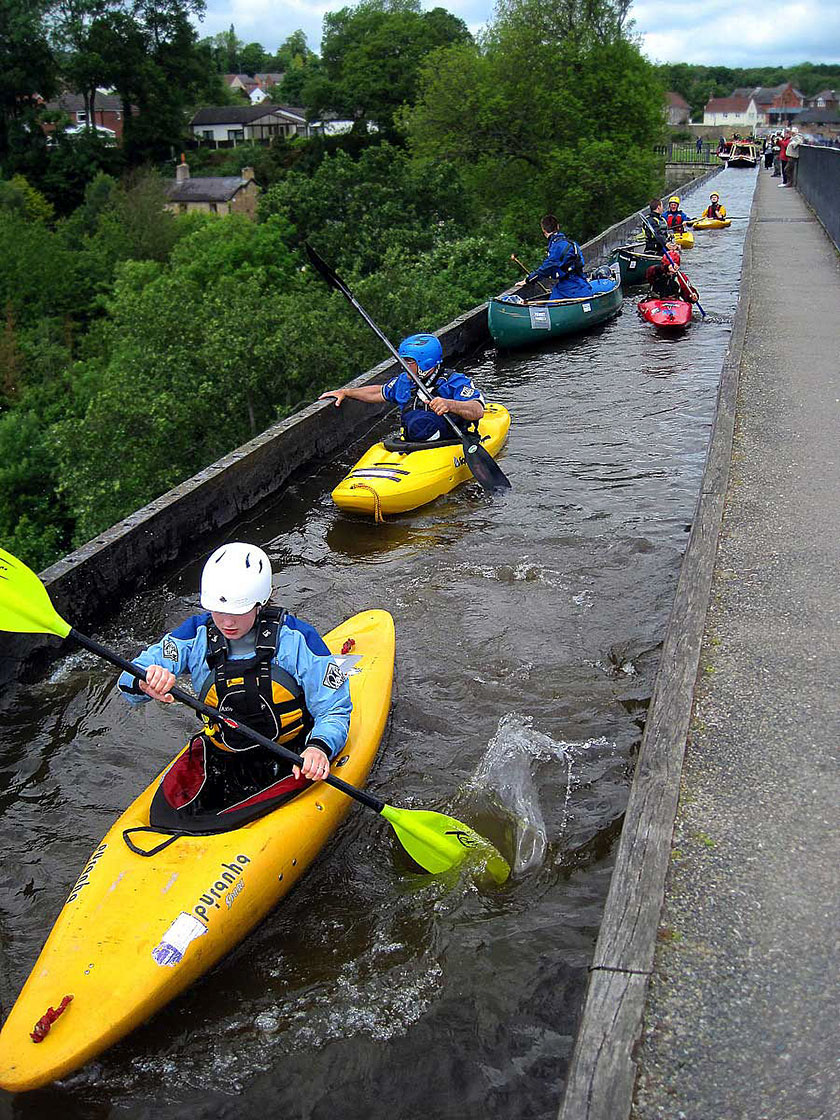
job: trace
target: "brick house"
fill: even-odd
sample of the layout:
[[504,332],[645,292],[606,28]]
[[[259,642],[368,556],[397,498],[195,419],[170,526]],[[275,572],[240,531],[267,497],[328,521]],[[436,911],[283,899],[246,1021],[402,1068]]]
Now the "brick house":
[[[121,99],[113,94],[98,90],[95,95],[92,113],[92,123],[101,128],[105,128],[114,133],[117,143],[121,143],[123,134],[125,116]],[[46,108],[54,111],[59,110],[66,113],[71,118],[71,126],[84,126],[88,124],[88,116],[82,95],[73,93],[64,93],[57,98],[46,103]],[[53,131],[55,126],[51,123],[43,125],[45,132]]]

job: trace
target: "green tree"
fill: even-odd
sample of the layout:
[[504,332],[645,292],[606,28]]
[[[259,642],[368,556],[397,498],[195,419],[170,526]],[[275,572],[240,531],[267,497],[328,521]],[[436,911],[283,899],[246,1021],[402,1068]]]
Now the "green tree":
[[6,162],[11,150],[25,145],[36,119],[38,97],[49,98],[57,87],[58,76],[56,60],[46,36],[44,17],[48,5],[47,0],[4,0],[0,7],[0,175],[6,167]]
[[401,116],[415,154],[453,162],[470,189],[476,204],[491,214],[499,214],[517,236],[526,236],[539,211],[553,210],[563,219],[569,232],[581,240],[634,207],[657,185],[658,170],[652,148],[661,137],[663,89],[654,71],[622,29],[626,8],[606,0],[590,4],[571,2],[549,8],[535,0],[518,0],[505,6],[484,41],[476,46],[458,45],[430,56],[422,72],[422,95],[416,106]]
[[458,175],[446,163],[434,160],[411,160],[407,153],[385,142],[368,148],[355,161],[343,150],[325,158],[311,173],[292,171],[262,195],[260,217],[264,220],[279,214],[295,227],[299,240],[311,238],[326,256],[340,266],[362,274],[377,269],[392,242],[417,251],[432,245],[440,226],[467,221],[468,211]]
[[314,111],[331,110],[360,122],[369,120],[386,130],[392,129],[395,110],[404,103],[414,101],[419,70],[424,59],[437,48],[453,43],[470,41],[471,35],[463,22],[439,7],[427,13],[420,10],[419,0],[362,0],[357,6],[325,14],[322,44],[323,80],[305,87],[308,98],[307,107]]

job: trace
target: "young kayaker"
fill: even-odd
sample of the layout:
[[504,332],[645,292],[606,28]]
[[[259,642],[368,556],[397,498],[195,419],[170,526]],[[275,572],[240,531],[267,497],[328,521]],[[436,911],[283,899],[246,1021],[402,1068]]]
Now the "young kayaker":
[[123,672],[118,681],[119,692],[131,703],[172,702],[171,690],[178,675],[189,673],[196,695],[208,705],[302,755],[303,765],[290,768],[289,764],[220,721],[208,725],[192,742],[171,782],[173,809],[183,809],[198,799],[200,809],[216,811],[266,792],[281,780],[290,791],[328,776],[330,763],[346,743],[352,706],[347,679],[316,630],[308,623],[269,603],[272,591],[271,563],[263,550],[251,544],[236,542],[221,546],[208,558],[201,576],[200,601],[205,613],[193,615],[136,657],[133,662],[147,671],[145,683]]
[[648,213],[645,217],[645,231],[646,235],[645,248],[645,253],[662,253],[666,247],[674,246],[673,237],[663,216],[663,204],[661,198],[654,198],[650,201]]
[[671,250],[668,255],[663,255],[659,264],[649,267],[646,273],[646,281],[650,285],[652,293],[657,299],[681,299],[692,303],[697,302],[698,296],[696,291],[679,268],[681,258],[679,253]]
[[726,218],[726,208],[720,203],[718,191],[710,193],[710,201],[708,205],[701,214],[703,218],[722,220]]
[[484,396],[471,379],[462,373],[444,368],[442,347],[438,339],[432,334],[415,334],[401,341],[398,353],[423,384],[430,399],[424,400],[413,380],[403,371],[383,385],[374,385],[325,391],[319,399],[334,399],[337,408],[346,398],[376,404],[384,400],[400,406],[403,437],[410,442],[423,442],[449,438],[453,432],[444,417],[448,413],[458,426],[465,430],[475,425],[484,415]]
[[674,233],[682,231],[684,227],[689,220],[688,216],[680,208],[680,197],[675,195],[669,198],[668,208],[663,216],[667,225]]

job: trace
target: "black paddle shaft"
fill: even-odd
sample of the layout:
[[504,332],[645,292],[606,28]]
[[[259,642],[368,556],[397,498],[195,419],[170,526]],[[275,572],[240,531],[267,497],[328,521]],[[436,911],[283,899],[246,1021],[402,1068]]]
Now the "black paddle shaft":
[[[170,692],[173,698],[216,723],[223,722],[273,753],[287,761],[300,766],[303,762],[302,758],[294,752],[241,723],[222,716],[217,709],[205,704],[175,685]],[[68,637],[73,638],[77,643],[123,670],[136,679],[145,682],[146,678],[145,670],[71,627]],[[385,806],[383,801],[333,775],[328,775],[323,781],[380,814]]]
[[[383,343],[417,387],[423,400],[429,403],[431,395],[418,376],[414,374],[392,343],[356,299],[350,290],[307,242],[305,248],[311,264],[327,283],[344,296]],[[509,489],[512,485],[492,457],[480,444],[480,437],[474,437],[462,430],[448,414],[444,414],[444,418],[463,445],[467,464],[478,482],[487,490]]]

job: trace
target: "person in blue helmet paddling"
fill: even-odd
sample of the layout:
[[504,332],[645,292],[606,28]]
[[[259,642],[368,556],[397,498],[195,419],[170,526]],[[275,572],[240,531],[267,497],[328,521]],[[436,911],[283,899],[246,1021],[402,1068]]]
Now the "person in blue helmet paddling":
[[403,371],[384,384],[345,388],[323,392],[319,399],[334,399],[337,408],[346,398],[376,404],[384,400],[400,406],[403,438],[410,442],[426,442],[451,438],[452,431],[444,416],[449,415],[463,431],[471,430],[484,415],[484,396],[471,379],[462,373],[444,368],[442,347],[438,339],[432,334],[416,334],[408,337],[401,342],[397,352],[423,384],[426,393],[421,393],[416,383]]
[[[258,815],[310,783],[328,777],[331,762],[346,744],[352,707],[347,676],[313,626],[281,608],[270,605],[272,574],[269,557],[260,547],[242,542],[231,542],[215,550],[203,567],[199,599],[204,612],[188,618],[132,660],[147,673],[143,682],[124,672],[118,680],[118,690],[129,703],[172,702],[171,690],[180,674],[189,674],[195,693],[204,703],[219,710],[219,721],[207,721],[161,782],[161,804],[152,808],[175,828],[183,818],[201,817],[210,823]],[[302,765],[294,767],[224,722],[231,718],[302,755]]]

